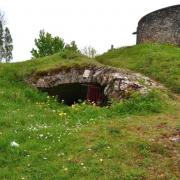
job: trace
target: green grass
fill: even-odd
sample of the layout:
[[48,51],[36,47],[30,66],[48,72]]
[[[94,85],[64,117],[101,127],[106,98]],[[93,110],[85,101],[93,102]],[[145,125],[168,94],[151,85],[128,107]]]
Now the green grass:
[[113,66],[132,70],[138,72],[140,72],[164,84],[165,85],[174,92],[179,93],[180,93],[180,48],[169,45],[151,44],[143,44],[139,45],[127,47],[111,50],[96,58],[101,63]]
[[[33,60],[30,60],[23,62],[16,63],[0,64],[0,68],[1,78],[2,80],[2,77],[7,79],[7,77],[10,81],[10,79],[15,80],[13,79],[17,78],[24,81],[30,74],[37,72],[44,72],[59,69],[72,67],[76,66],[80,67],[82,66],[95,65],[100,65],[98,62],[92,59],[89,59],[84,56],[74,57],[72,59],[65,58],[67,59],[62,58],[62,54],[56,54],[54,55],[45,57]],[[3,77],[3,73],[5,76]]]
[[[58,54],[37,60],[11,64],[0,64],[0,179],[26,179],[30,180],[49,179],[57,180],[62,179],[124,179],[130,180],[135,179],[180,179],[179,170],[179,154],[180,144],[172,142],[171,139],[180,130],[180,107],[179,100],[173,100],[168,98],[166,94],[157,91],[153,91],[146,95],[142,96],[135,94],[128,99],[121,102],[113,102],[112,106],[108,107],[99,107],[82,103],[70,107],[56,101],[56,99],[29,86],[25,81],[31,73],[49,71],[61,68],[67,68],[73,66],[85,66],[94,64],[101,65],[94,60],[91,60],[84,57],[69,58],[63,59],[61,55]],[[15,140],[19,145],[19,147],[11,147],[10,143]]]

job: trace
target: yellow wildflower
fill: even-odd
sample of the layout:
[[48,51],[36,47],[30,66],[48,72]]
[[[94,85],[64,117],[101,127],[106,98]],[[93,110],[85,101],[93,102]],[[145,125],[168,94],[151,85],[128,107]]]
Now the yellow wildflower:
[[58,116],[61,116],[62,117],[67,115],[67,113],[62,112],[58,114],[60,115]]

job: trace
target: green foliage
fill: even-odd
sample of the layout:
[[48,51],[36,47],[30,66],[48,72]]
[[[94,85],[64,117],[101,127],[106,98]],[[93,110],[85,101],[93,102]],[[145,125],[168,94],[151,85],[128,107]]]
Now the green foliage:
[[5,27],[5,30],[4,28],[5,22],[4,15],[0,10],[0,61],[1,63],[4,59],[6,62],[10,62],[12,60],[13,56],[12,57],[13,44],[12,44],[13,42],[10,31],[8,27]]
[[2,61],[4,52],[3,41],[3,25],[1,19],[0,22],[0,63]]
[[4,57],[6,62],[10,62],[13,57],[12,53],[13,47],[12,41],[13,43],[12,38],[9,30],[6,26],[5,30],[4,41]]
[[123,102],[114,103],[112,106],[112,107],[116,113],[122,114],[142,114],[153,113],[151,112],[157,113],[161,112],[162,108],[165,107],[165,99],[167,99],[167,97],[161,93],[157,91],[151,91],[147,95],[141,96],[143,95],[136,94],[132,95],[132,97],[127,100]]
[[82,56],[79,51],[76,51],[72,49],[66,48],[68,49],[63,49],[65,50],[61,52],[60,55],[63,59],[74,59],[78,58]]
[[33,57],[34,58],[38,58],[47,56],[52,55],[56,53],[60,53],[60,56],[65,59],[73,59],[78,56],[80,55],[80,53],[76,44],[75,41],[73,41],[69,44],[66,44],[65,46],[64,40],[58,37],[59,36],[54,37],[49,33],[45,33],[44,29],[43,31],[42,29],[39,34],[39,38],[37,39],[35,39],[35,44],[37,49],[32,49],[31,53]]
[[66,44],[65,47],[65,49],[70,51],[79,52],[78,48],[75,42],[76,41],[72,41],[70,44]]
[[57,37],[51,37],[53,36],[49,33],[45,33],[44,29],[43,31],[42,29],[39,34],[39,38],[37,39],[35,39],[35,44],[37,49],[32,49],[31,53],[34,59],[35,58],[36,58],[48,56],[56,53],[59,52],[63,51],[65,45],[64,40],[56,36]]
[[138,72],[140,72],[162,83],[171,89],[173,92],[180,93],[180,58],[180,48],[171,45],[151,44],[140,44],[142,45],[138,45],[129,47],[125,47],[111,50],[96,58],[96,60],[102,63],[103,64],[105,64],[113,66],[132,70]]
[[[25,81],[30,74],[37,72],[42,73],[51,71],[61,68],[65,69],[74,66],[78,67],[90,65],[99,64],[93,59],[89,59],[81,55],[71,60],[63,59],[61,52],[52,56],[40,58],[36,61],[32,60],[26,62],[14,63],[0,64],[0,173],[0,179],[32,179],[155,179],[180,179],[178,161],[179,143],[171,142],[170,138],[174,135],[179,126],[180,119],[179,102],[170,100],[161,92],[153,91],[143,96],[136,94],[132,95],[130,98],[120,102],[113,102],[112,106],[102,107],[93,106],[85,103],[76,104],[72,106],[67,106],[61,103],[58,103],[55,97],[51,97],[44,93],[27,85]],[[12,141],[18,142],[19,147],[13,147],[10,145]]]
[[77,45],[76,45],[75,41],[73,41],[69,44],[66,44],[64,49],[61,53],[60,51],[60,56],[64,59],[75,59],[81,57],[82,57],[82,55],[78,49]]

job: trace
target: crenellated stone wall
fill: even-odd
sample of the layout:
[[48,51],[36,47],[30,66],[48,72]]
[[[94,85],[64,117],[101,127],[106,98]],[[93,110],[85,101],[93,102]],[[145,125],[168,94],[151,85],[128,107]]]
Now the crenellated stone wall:
[[137,33],[137,44],[142,43],[156,42],[161,43],[168,43],[180,46],[180,5],[175,5],[177,6],[173,6],[161,9],[148,14],[142,18],[141,19],[138,24]]
[[124,98],[134,91],[138,91],[141,93],[145,93],[150,89],[159,87],[159,85],[155,82],[147,77],[142,76],[141,74],[128,72],[128,71],[118,69],[104,66],[102,67],[92,66],[88,66],[90,67],[80,67],[82,68],[74,67],[66,69],[60,69],[53,72],[54,71],[46,72],[48,73],[33,74],[28,81],[32,85],[37,88],[43,89],[48,88],[56,87],[60,85],[73,83],[88,84],[96,84],[105,87],[104,89],[104,93],[108,98],[113,99],[120,99]]

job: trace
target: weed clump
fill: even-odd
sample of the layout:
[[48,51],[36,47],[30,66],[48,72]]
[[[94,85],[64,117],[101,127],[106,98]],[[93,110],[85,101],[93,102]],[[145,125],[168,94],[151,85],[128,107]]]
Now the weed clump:
[[145,95],[141,95],[136,93],[131,96],[128,100],[120,101],[122,102],[113,103],[111,108],[112,108],[113,111],[121,115],[136,114],[142,114],[153,113],[157,113],[161,112],[166,105],[167,105],[166,101],[167,97],[160,92],[158,91],[152,91]]

